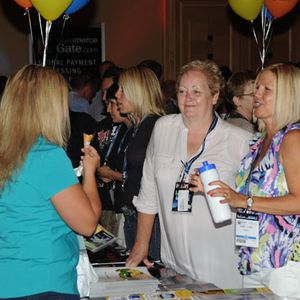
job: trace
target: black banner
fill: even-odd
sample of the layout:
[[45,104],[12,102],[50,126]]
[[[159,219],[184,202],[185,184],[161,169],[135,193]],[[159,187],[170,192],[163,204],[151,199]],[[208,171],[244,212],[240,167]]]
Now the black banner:
[[[67,28],[62,34],[56,30],[50,31],[48,49],[47,47],[46,65],[54,68],[66,77],[77,75],[86,72],[97,72],[102,59],[102,35],[101,26],[93,27]],[[39,39],[35,53],[37,57],[37,62],[42,65],[43,59],[43,54],[44,48],[42,43]]]

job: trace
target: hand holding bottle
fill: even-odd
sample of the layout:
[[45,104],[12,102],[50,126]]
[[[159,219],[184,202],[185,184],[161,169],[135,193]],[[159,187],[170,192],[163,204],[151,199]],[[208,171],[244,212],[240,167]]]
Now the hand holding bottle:
[[[230,206],[226,203],[221,203],[220,201],[224,200],[224,196],[220,196],[219,194],[212,196],[209,192],[220,186],[213,185],[215,182],[219,180],[219,175],[216,168],[215,164],[210,164],[206,161],[204,161],[203,166],[199,168],[200,177],[202,182],[205,195],[209,207],[211,212],[212,217],[215,223],[220,223],[231,220],[231,211]],[[199,188],[199,183],[198,186]]]

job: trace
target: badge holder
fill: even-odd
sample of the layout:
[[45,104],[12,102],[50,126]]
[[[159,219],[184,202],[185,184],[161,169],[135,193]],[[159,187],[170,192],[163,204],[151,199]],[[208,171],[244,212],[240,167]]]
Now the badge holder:
[[193,194],[194,193],[189,190],[189,183],[185,182],[176,182],[173,199],[172,206],[172,211],[177,212],[192,212],[192,204]]
[[240,246],[256,248],[259,246],[259,219],[258,215],[252,212],[253,211],[244,210],[242,211],[237,211],[236,216],[235,240],[235,245],[240,247]]

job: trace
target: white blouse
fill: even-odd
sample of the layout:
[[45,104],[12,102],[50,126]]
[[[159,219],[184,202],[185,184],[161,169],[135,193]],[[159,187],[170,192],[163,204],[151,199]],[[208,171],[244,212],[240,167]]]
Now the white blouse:
[[[150,214],[159,214],[161,230],[161,257],[165,265],[193,278],[214,284],[221,288],[242,288],[242,277],[238,271],[238,258],[234,245],[234,217],[233,223],[225,226],[216,226],[213,222],[204,195],[198,193],[193,196],[192,212],[172,212],[172,203],[175,185],[182,168],[182,163],[187,161],[187,138],[188,130],[184,125],[181,114],[164,116],[157,121],[148,147],[143,172],[141,187],[138,197],[134,199],[134,204],[139,212]],[[218,118],[217,126],[207,135],[204,151],[191,167],[190,173],[194,172],[194,168],[199,168],[205,160],[215,164],[219,173],[221,180],[233,187],[234,183],[241,161],[248,149],[249,133]]]

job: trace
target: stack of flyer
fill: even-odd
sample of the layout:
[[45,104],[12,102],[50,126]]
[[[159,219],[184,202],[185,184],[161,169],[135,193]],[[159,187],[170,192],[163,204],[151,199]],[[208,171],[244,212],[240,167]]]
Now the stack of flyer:
[[121,267],[99,267],[94,269],[98,276],[98,281],[91,284],[90,297],[99,297],[124,296],[134,294],[143,294],[150,295],[156,292],[158,288],[159,281],[151,275],[148,271],[146,267],[137,267],[133,268]]
[[118,238],[116,237],[102,226],[99,223],[94,233],[91,237],[85,238],[85,243],[86,249],[87,249],[94,253],[99,251],[115,242]]

